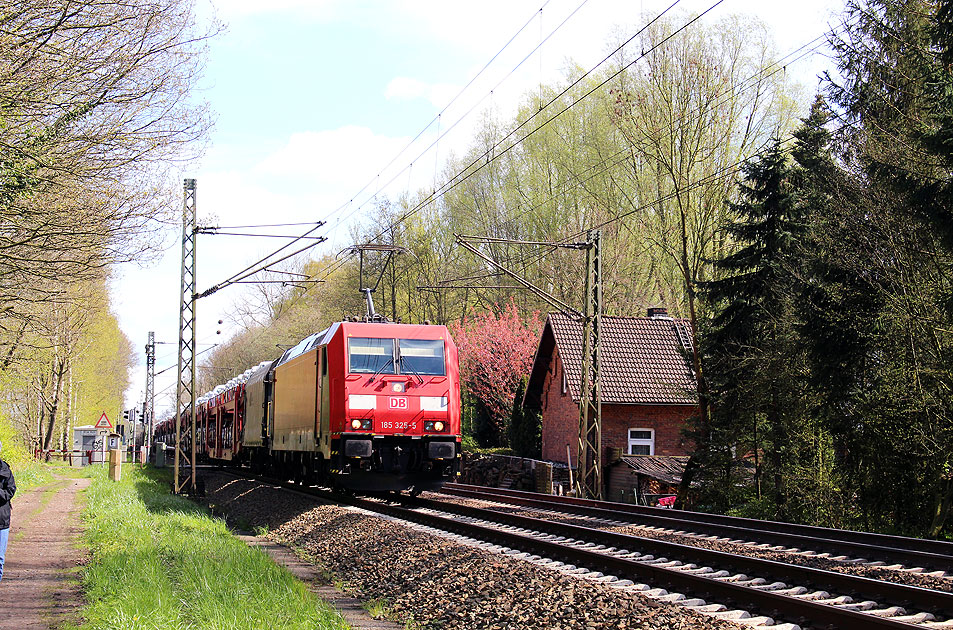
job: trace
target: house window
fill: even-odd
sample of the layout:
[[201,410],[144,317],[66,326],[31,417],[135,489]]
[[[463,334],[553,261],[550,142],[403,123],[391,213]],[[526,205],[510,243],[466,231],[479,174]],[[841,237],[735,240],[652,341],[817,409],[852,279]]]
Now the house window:
[[561,392],[564,397],[567,393],[568,387],[567,377],[565,370],[562,371],[561,388]]
[[628,454],[633,455],[654,455],[654,429],[633,428],[628,430]]

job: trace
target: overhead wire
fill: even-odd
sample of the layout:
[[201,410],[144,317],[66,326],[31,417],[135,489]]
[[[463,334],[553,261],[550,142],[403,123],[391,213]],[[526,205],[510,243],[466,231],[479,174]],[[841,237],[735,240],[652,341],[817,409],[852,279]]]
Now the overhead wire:
[[[687,28],[720,4],[724,0],[718,0],[702,13],[694,17],[647,51],[645,50],[633,60],[622,66],[607,78],[568,105],[563,109],[505,149],[503,153],[497,154],[471,171],[466,172],[491,151],[492,147],[479,158],[468,165],[408,211],[378,233],[374,238],[378,238],[385,232],[398,226],[433,201],[436,197],[444,195],[478,173],[488,164],[501,158],[503,154],[522,142],[616,77],[622,72]],[[761,81],[780,71],[784,71],[787,65],[795,62],[816,51],[816,47],[812,49],[807,48],[827,35],[826,33],[815,38],[772,64],[778,68],[766,75],[762,72],[753,76],[750,81]],[[619,47],[583,75],[587,76],[630,43],[642,32],[677,4],[677,0]],[[616,157],[620,158],[599,172],[595,172],[586,179],[576,183],[571,190],[612,168],[623,160],[628,150],[624,148],[594,166],[605,165]],[[535,114],[522,122],[495,145],[497,147],[577,84],[578,80],[561,92]],[[349,256],[335,261],[314,275],[322,274],[325,280],[350,260]],[[556,196],[555,193],[547,200],[537,204],[531,211],[535,211]],[[633,211],[619,216],[604,224],[632,215]],[[799,53],[793,60],[782,66],[781,61]],[[731,166],[736,170],[743,160]],[[648,204],[638,209],[652,206]]]
[[[742,82],[741,91],[745,91],[777,73],[786,71],[788,65],[795,63],[817,51],[821,45],[819,41],[836,32],[837,28],[826,32],[816,37],[792,51],[750,77],[746,82]],[[482,163],[473,172],[465,172],[480,160],[482,156],[460,171],[437,191],[431,194],[386,227],[378,232],[376,238],[396,227],[411,216],[433,201],[435,196],[445,194],[477,173],[490,163],[502,157],[502,153],[493,156],[489,162]],[[540,126],[519,140],[516,144],[520,143],[547,124],[602,86],[639,60],[666,42],[717,6],[720,1],[709,7],[704,13],[700,14],[676,30],[649,50],[645,50],[634,60],[626,64],[597,86],[578,99]],[[587,181],[610,169],[624,159],[630,149],[624,148],[605,159],[600,163],[596,163],[595,167],[605,164],[618,156],[618,160],[601,171],[590,176]],[[325,274],[324,278],[328,277],[347,262],[347,259],[337,261],[320,272]],[[534,212],[561,193],[555,193],[529,211]],[[726,90],[724,97],[728,99],[737,94],[738,90],[732,91]],[[617,48],[611,55],[598,64],[593,69],[615,54],[621,48]],[[634,40],[634,36],[627,39],[626,44]],[[457,177],[465,174],[459,181],[453,182]],[[569,190],[575,189],[579,184],[572,186]],[[638,32],[643,32],[651,23]],[[656,19],[664,15],[664,10]],[[512,149],[514,144],[506,150]],[[525,120],[520,126],[525,125]],[[682,124],[688,124],[684,120]],[[673,4],[666,11],[672,8]],[[768,72],[773,67],[774,69]]]
[[[391,166],[416,140],[420,138],[435,121],[439,121],[441,117],[460,97],[492,64],[534,20],[540,11],[544,10],[552,0],[546,0],[543,4],[523,25],[490,59],[431,121],[381,170],[382,172]],[[329,214],[325,221],[317,223],[313,229],[244,269],[231,277],[214,285],[200,295],[205,296],[245,279],[263,270],[249,271],[255,267],[260,266],[272,256],[283,250],[298,240],[307,236],[326,223],[329,219],[352,203],[361,193],[370,187],[373,182],[379,180],[380,173],[369,181],[352,197],[350,201],[340,206]],[[550,37],[558,30],[589,1],[583,0],[570,15],[551,33]],[[371,197],[372,199],[381,191],[388,186],[408,168],[412,166],[413,160],[409,166],[402,170],[393,178],[379,188]],[[529,56],[528,56],[507,74],[504,80],[513,74]],[[361,209],[367,202],[359,205],[347,216],[345,220]],[[291,257],[287,256],[279,260],[268,262],[267,266]],[[427,147],[416,160],[428,151],[431,147]],[[300,253],[309,248],[305,247],[294,253]],[[474,110],[471,108],[464,117]],[[310,225],[313,223],[303,223],[300,225]],[[444,135],[451,130],[450,129],[444,131]],[[319,243],[312,243],[309,247],[316,245]],[[282,224],[273,224],[277,227]],[[460,122],[459,119],[453,126]],[[502,81],[496,85],[498,86],[503,82]]]
[[[441,118],[450,108],[487,70],[493,63],[532,23],[536,16],[547,7],[552,0],[546,0],[510,38],[456,94],[386,165],[380,169],[377,175],[371,179],[354,194],[347,203],[342,204],[328,215],[327,221],[345,208],[356,199],[365,191],[389,168],[435,124],[440,122]],[[380,187],[369,197],[368,201],[373,198],[407,170],[434,146],[435,142],[417,156],[393,178]],[[524,63],[522,61],[504,77],[507,78]],[[573,11],[573,15],[584,5],[590,0],[583,0],[577,9]],[[361,209],[367,202],[366,201],[356,208]],[[444,135],[450,131],[452,128],[445,130]]]
[[[765,80],[780,72],[785,72],[788,65],[795,63],[819,50],[824,39],[837,34],[838,28],[831,29],[807,42],[768,65],[733,88],[727,88],[723,94],[715,97],[724,96],[726,101],[760,84]],[[536,214],[539,209],[560,196],[577,188],[594,178],[609,171],[616,166],[626,160],[630,149],[626,147],[600,161],[587,165],[586,172],[602,166],[606,166],[582,180],[578,180],[572,184],[561,188],[533,206],[523,211],[523,215]],[[542,254],[530,254],[514,261],[518,264],[528,264],[537,261],[556,248]],[[567,237],[559,242],[567,242],[581,236],[584,231]],[[694,112],[687,112],[671,124],[690,116]],[[510,224],[517,219],[515,217],[503,222],[503,226]],[[487,277],[497,277],[499,273],[487,274]],[[452,278],[444,282],[450,283],[458,281]],[[715,108],[722,103],[715,102]],[[660,198],[656,201],[663,201],[668,199]]]
[[[530,51],[501,79],[482,97],[471,105],[472,106],[440,134],[439,125],[437,137],[425,148],[405,167],[377,189],[365,202],[359,205],[343,218],[345,221],[361,210],[369,201],[375,198],[408,170],[419,160],[431,150],[435,148],[441,140],[461,123],[490,97],[527,61],[572,18],[590,0],[583,0],[572,13],[568,16],[535,47]],[[436,156],[435,158],[435,176],[437,168]],[[436,119],[439,123],[440,114]],[[337,212],[340,208],[331,215]]]
[[[610,80],[679,33],[684,30],[725,1],[718,0],[706,10],[691,19],[649,50],[643,50],[641,55],[604,81],[573,102],[508,147],[504,151],[489,158],[489,154],[567,93],[581,81],[605,63],[682,1],[675,0],[608,55],[589,69],[544,105],[518,125],[478,157],[396,220],[376,234],[372,240],[378,238],[391,229],[398,226],[402,223],[438,198],[451,191],[536,133],[601,87]],[[342,266],[348,259],[342,259],[331,265],[325,278]]]

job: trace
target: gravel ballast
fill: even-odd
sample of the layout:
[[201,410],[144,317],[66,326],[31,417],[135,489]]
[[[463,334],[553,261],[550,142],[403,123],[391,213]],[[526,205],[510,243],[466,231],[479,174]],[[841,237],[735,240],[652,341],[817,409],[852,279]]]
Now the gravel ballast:
[[212,508],[240,528],[268,527],[268,538],[293,547],[315,563],[332,579],[340,582],[349,593],[368,601],[381,600],[399,622],[411,621],[421,628],[583,630],[640,628],[649,629],[737,630],[739,626],[631,592],[571,577],[550,569],[422,531],[397,522],[336,505],[322,504],[315,499],[254,481],[238,480],[226,474],[211,474],[206,477],[207,499]]

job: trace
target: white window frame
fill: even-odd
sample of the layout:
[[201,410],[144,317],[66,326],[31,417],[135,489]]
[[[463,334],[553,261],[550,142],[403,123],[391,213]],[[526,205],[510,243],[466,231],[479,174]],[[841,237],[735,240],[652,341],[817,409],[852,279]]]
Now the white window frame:
[[[655,455],[655,433],[654,429],[645,427],[630,427],[627,432],[627,447],[626,452],[628,455],[632,455],[632,447],[649,445],[649,455]],[[651,436],[649,439],[639,438],[631,438],[632,431],[644,431],[649,432]]]
[[568,382],[567,375],[565,370],[563,368],[561,378],[561,394],[566,396],[568,389]]

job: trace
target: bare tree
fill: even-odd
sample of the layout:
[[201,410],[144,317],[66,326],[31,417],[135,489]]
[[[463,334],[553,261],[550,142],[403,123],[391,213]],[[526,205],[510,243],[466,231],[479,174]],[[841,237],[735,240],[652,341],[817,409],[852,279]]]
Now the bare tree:
[[0,175],[0,322],[6,330],[18,330],[16,322],[32,319],[30,304],[44,304],[65,299],[64,285],[72,281],[99,277],[108,264],[142,257],[160,241],[153,235],[172,207],[169,167],[198,154],[210,123],[206,106],[189,98],[201,70],[205,40],[214,32],[197,30],[190,0],[0,0]]

